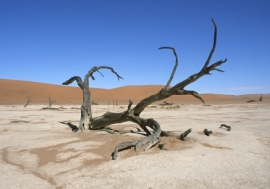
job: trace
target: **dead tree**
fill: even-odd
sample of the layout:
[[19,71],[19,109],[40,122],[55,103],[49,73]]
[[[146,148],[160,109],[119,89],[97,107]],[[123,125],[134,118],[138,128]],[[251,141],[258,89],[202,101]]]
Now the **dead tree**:
[[[247,103],[257,102],[256,101],[256,100],[248,100]],[[257,100],[259,101],[263,101],[262,98],[262,94],[261,97]]]
[[51,99],[50,95],[48,100],[49,106],[48,105],[49,109],[53,104],[57,103],[55,100]]
[[93,101],[90,103],[93,105],[99,105],[98,102],[97,100],[97,102]]
[[91,95],[89,88],[89,77],[91,77],[94,81],[95,79],[93,75],[96,72],[98,72],[103,76],[101,72],[98,71],[101,69],[109,69],[117,76],[118,80],[121,79],[123,79],[118,73],[113,70],[113,68],[106,66],[102,66],[96,67],[96,66],[89,70],[88,72],[85,76],[83,82],[81,78],[82,77],[76,76],[72,77],[68,80],[61,84],[66,85],[68,85],[72,83],[75,79],[78,85],[82,90],[83,94],[83,103],[81,107],[81,117],[79,125],[79,128],[81,131],[87,129],[95,129],[93,128],[92,128],[91,124],[93,117],[92,118],[92,113],[90,101]]
[[32,101],[32,97],[27,97],[27,101],[25,105],[23,106],[26,107],[27,107],[30,102]]
[[[80,131],[84,129],[82,128],[93,130],[99,130],[116,123],[121,123],[129,121],[133,122],[137,124],[146,132],[148,136],[140,140],[125,142],[121,143],[115,147],[114,153],[112,154],[112,158],[116,160],[118,153],[118,149],[125,147],[130,147],[135,146],[135,150],[139,150],[142,145],[147,144],[146,150],[160,141],[160,136],[166,136],[170,135],[168,132],[162,131],[160,125],[153,119],[146,119],[139,116],[144,110],[147,106],[155,102],[166,99],[174,95],[191,95],[200,100],[204,103],[204,101],[199,95],[196,91],[186,90],[185,87],[192,83],[196,81],[200,78],[205,75],[210,75],[210,71],[214,71],[225,72],[217,68],[219,66],[227,61],[227,59],[218,61],[212,64],[209,64],[216,47],[217,29],[215,22],[212,20],[214,27],[214,39],[212,48],[208,57],[202,68],[199,72],[194,74],[182,81],[178,83],[172,87],[170,87],[171,81],[172,81],[178,65],[178,57],[176,51],[173,47],[160,47],[159,50],[167,49],[172,51],[175,57],[175,64],[170,77],[165,87],[155,94],[149,96],[143,99],[137,104],[132,108],[133,102],[130,100],[126,111],[117,113],[111,112],[107,112],[102,115],[97,117],[93,117],[92,114],[90,102],[90,98],[89,83],[88,78],[90,77],[94,80],[93,73],[103,68],[111,69],[112,72],[116,75],[118,79],[122,79],[112,68],[105,66],[95,67],[90,70],[86,75],[84,81],[78,76],[74,76],[62,84],[67,85],[76,80],[79,86],[83,91],[83,104],[81,110],[81,118],[79,126]],[[150,132],[147,127],[151,128],[154,131]]]

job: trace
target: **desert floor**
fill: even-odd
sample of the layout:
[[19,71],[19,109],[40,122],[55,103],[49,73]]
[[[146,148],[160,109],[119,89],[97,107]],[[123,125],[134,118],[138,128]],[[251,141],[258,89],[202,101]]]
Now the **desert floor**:
[[[137,188],[141,189],[158,188],[205,188],[209,189],[228,188],[270,188],[270,103],[258,103],[225,104],[206,106],[194,104],[182,105],[177,108],[163,108],[157,105],[149,107],[140,115],[145,118],[153,118],[159,122],[164,131],[173,131],[177,135],[192,127],[192,131],[184,142],[172,137],[163,137],[159,144],[164,144],[167,150],[160,150],[158,144],[146,152],[142,150],[135,152],[133,148],[124,150],[120,152],[117,160],[111,160],[111,154],[118,143],[144,137],[143,133],[119,134],[111,134],[101,131],[73,132],[69,125],[78,125],[80,114],[80,105],[72,105],[62,106],[57,110],[43,110],[44,105],[30,105],[25,108],[21,105],[0,105],[0,188],[118,188]],[[117,112],[124,111],[127,107],[123,105],[115,106],[98,105],[93,107],[94,117],[109,111]],[[126,123],[114,125],[110,127],[117,130],[131,130],[138,131],[136,123]],[[223,123],[232,126],[231,132],[219,127]],[[213,131],[213,135],[207,136],[202,132],[206,128]],[[61,106],[52,105],[57,108]]]

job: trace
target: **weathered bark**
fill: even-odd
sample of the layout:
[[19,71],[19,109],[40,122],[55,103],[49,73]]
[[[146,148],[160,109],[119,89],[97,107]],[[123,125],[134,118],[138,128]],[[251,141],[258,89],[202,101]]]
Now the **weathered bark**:
[[103,76],[101,72],[98,71],[101,69],[109,69],[117,76],[118,80],[120,79],[124,79],[116,72],[115,72],[113,68],[106,66],[102,66],[96,67],[96,66],[89,70],[88,73],[85,75],[84,80],[83,82],[81,78],[82,77],[76,76],[72,77],[68,80],[61,84],[66,85],[68,85],[72,83],[72,82],[76,80],[79,87],[82,89],[83,93],[83,103],[81,107],[81,116],[79,125],[79,129],[82,131],[86,129],[92,129],[89,127],[91,119],[92,119],[92,113],[90,101],[91,95],[89,88],[89,77],[91,77],[94,81],[95,79],[93,75],[96,72],[98,72]]
[[23,106],[25,107],[29,106],[28,105],[32,100],[32,98],[31,97],[27,97],[27,101],[25,105]]
[[[172,50],[175,57],[175,64],[170,77],[166,85],[158,92],[140,101],[135,107],[131,108],[132,104],[132,101],[129,102],[128,108],[126,111],[118,113],[111,112],[107,112],[103,115],[96,117],[92,116],[90,100],[90,95],[88,78],[91,77],[94,79],[93,74],[95,72],[102,68],[111,69],[113,73],[115,73],[119,80],[121,78],[112,68],[104,66],[92,68],[87,74],[83,83],[81,78],[77,76],[71,78],[62,84],[67,85],[72,83],[75,79],[83,91],[83,104],[81,110],[81,118],[79,128],[81,131],[83,128],[93,130],[98,130],[103,129],[112,124],[125,122],[130,121],[136,123],[146,132],[148,136],[140,140],[120,143],[120,144],[116,146],[115,150],[112,156],[113,160],[117,158],[118,152],[119,149],[126,146],[130,147],[134,146],[137,151],[143,144],[148,144],[147,149],[148,149],[155,144],[160,141],[160,136],[167,136],[171,134],[161,130],[160,126],[155,120],[151,119],[144,119],[140,117],[141,112],[149,105],[153,103],[167,98],[174,95],[191,95],[200,100],[204,103],[204,101],[199,95],[196,91],[189,90],[185,90],[186,86],[196,81],[201,77],[205,75],[209,75],[211,71],[217,70],[215,71],[224,72],[216,68],[227,61],[227,59],[218,61],[210,65],[209,64],[216,47],[217,29],[215,22],[212,20],[214,27],[214,40],[212,48],[204,65],[200,71],[192,75],[186,79],[178,83],[172,87],[170,87],[171,81],[172,81],[178,65],[178,57],[176,51],[173,47],[160,47],[159,50],[166,49]],[[152,133],[146,128],[149,127],[155,131]],[[114,106],[114,100],[113,103]]]

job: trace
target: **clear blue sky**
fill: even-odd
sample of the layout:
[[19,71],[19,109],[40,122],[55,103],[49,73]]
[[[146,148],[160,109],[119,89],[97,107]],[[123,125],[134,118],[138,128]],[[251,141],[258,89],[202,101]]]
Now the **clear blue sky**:
[[212,17],[218,26],[218,34],[216,50],[211,63],[227,58],[227,62],[218,68],[226,72],[212,72],[212,75],[205,76],[186,88],[201,93],[242,94],[253,93],[270,93],[270,0],[193,0],[187,1],[177,0],[43,0],[0,0],[0,78],[5,79],[23,80],[55,84],[60,84],[75,75],[83,77],[94,66],[111,66],[125,79],[120,81],[110,72],[106,70],[101,70],[104,77],[95,72],[96,80],[90,82],[90,87],[104,88],[109,89],[129,85],[166,84],[173,68],[175,59],[171,51],[157,49],[162,46],[171,46],[176,49],[179,59],[179,66],[171,85],[173,85],[200,71],[211,49],[213,41],[213,26],[211,22]]

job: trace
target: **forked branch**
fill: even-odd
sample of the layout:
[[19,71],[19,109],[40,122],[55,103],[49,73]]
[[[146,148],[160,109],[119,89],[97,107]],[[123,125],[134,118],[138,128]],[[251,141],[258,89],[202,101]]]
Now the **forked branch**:
[[117,76],[118,80],[123,79],[117,72],[116,73],[112,67],[104,66],[100,66],[98,67],[96,66],[94,67],[90,70],[89,71],[85,76],[85,79],[88,79],[90,76],[94,81],[95,79],[93,75],[94,72],[99,72],[102,76],[104,75],[100,72],[98,71],[101,69],[107,69],[111,70],[111,72],[115,74]]

